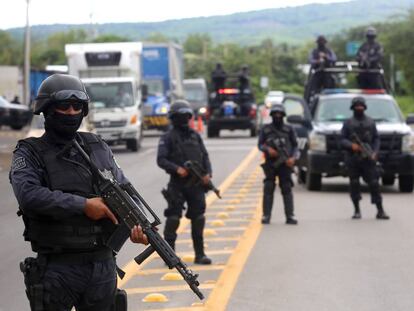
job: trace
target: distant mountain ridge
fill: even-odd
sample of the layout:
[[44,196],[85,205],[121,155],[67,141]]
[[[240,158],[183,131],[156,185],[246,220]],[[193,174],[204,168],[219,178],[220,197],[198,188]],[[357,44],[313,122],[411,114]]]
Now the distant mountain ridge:
[[[414,7],[414,0],[378,0],[374,1],[360,0],[346,2],[326,4],[311,4],[302,6],[262,10],[228,15],[207,17],[199,17],[148,23],[111,23],[94,25],[99,34],[113,34],[127,37],[133,40],[142,40],[152,33],[161,33],[169,38],[181,41],[190,33],[208,33],[217,42],[232,42],[246,44],[259,42],[265,38],[269,38],[279,43],[283,42],[297,44],[310,39],[319,34],[323,33],[329,35],[353,27],[370,23],[384,21],[396,15],[402,15],[409,9]],[[32,37],[37,38],[44,37],[56,32],[82,28],[91,31],[91,24],[75,25],[57,24],[55,25],[38,25],[32,26]],[[15,28],[7,30],[15,37],[23,38],[23,28]]]

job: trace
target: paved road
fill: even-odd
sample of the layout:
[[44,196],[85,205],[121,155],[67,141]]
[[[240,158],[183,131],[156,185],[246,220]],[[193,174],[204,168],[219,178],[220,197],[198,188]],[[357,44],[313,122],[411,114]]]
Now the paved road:
[[[207,237],[207,250],[215,264],[209,269],[198,268],[203,291],[207,297],[206,305],[199,305],[193,293],[179,288],[183,284],[176,281],[167,284],[159,279],[167,270],[156,257],[142,268],[127,265],[140,248],[130,244],[119,254],[119,264],[132,272],[126,280],[122,281],[122,287],[129,291],[130,310],[199,310],[265,311],[282,310],[342,310],[385,311],[414,310],[414,273],[414,228],[411,224],[414,217],[412,206],[412,194],[400,194],[395,187],[383,188],[385,206],[392,219],[388,223],[375,220],[375,208],[369,204],[368,194],[364,195],[362,206],[363,219],[355,222],[350,219],[352,212],[347,192],[347,185],[345,179],[332,179],[326,183],[322,192],[308,192],[299,185],[295,186],[296,213],[300,222],[298,227],[290,227],[283,224],[281,199],[278,191],[272,224],[263,228],[259,222],[258,206],[260,199],[262,173],[259,168],[260,156],[251,153],[256,141],[246,137],[243,133],[229,133],[226,138],[207,140],[214,168],[214,181],[222,186],[225,198],[221,201],[215,201],[209,196],[208,228],[217,234]],[[0,190],[2,201],[0,212],[0,310],[18,311],[27,309],[22,286],[22,279],[16,263],[31,252],[21,237],[22,225],[15,215],[15,202],[9,186],[6,172],[0,172]],[[115,150],[116,157],[133,183],[160,215],[165,205],[158,192],[168,179],[156,166],[154,160],[158,137],[147,137],[142,150],[137,154],[126,152],[119,148]],[[177,249],[184,260],[191,252],[188,227],[183,227]],[[162,292],[170,301],[162,303],[143,303],[142,299],[151,292]],[[217,222],[223,215],[223,225]]]

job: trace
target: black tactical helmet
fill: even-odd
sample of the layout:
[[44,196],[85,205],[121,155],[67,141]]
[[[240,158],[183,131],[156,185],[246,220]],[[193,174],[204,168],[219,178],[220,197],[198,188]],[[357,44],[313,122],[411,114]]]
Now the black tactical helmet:
[[85,117],[88,113],[88,108],[89,98],[84,85],[80,79],[74,76],[63,74],[53,74],[41,83],[37,96],[34,103],[34,114],[38,115],[42,112],[45,112],[49,107],[51,105],[56,102],[60,102],[75,101],[83,104],[83,113]]
[[351,104],[350,109],[352,110],[358,105],[362,105],[365,109],[366,111],[367,107],[366,102],[364,98],[360,96],[353,98]]
[[284,106],[281,104],[273,104],[270,109],[270,115],[275,114],[273,113],[279,112],[283,114],[285,116],[286,116],[286,112]]
[[373,27],[371,26],[367,28],[366,31],[366,37],[371,37],[375,38],[377,35],[377,30]]
[[175,115],[179,115],[178,114],[182,115],[184,114],[188,114],[190,118],[193,116],[193,111],[191,108],[191,107],[187,100],[183,100],[179,99],[181,100],[177,100],[171,105],[169,113],[169,118],[171,118]]

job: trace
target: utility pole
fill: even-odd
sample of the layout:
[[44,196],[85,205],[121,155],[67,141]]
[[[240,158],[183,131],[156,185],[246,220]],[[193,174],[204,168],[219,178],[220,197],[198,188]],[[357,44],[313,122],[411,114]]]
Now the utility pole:
[[395,92],[395,58],[394,54],[390,54],[390,86],[392,91]]
[[24,53],[24,71],[23,76],[24,82],[23,87],[24,85],[23,94],[23,104],[28,105],[30,105],[30,71],[30,36],[29,13],[29,8],[30,0],[26,0],[27,4],[26,9],[26,26],[25,30]]

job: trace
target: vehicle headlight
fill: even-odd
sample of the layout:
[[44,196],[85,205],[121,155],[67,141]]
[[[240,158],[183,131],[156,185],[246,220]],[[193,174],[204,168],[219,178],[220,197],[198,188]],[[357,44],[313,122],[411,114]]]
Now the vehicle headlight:
[[202,115],[206,113],[207,111],[206,107],[201,107],[198,112],[198,113]]
[[402,152],[410,152],[414,153],[414,135],[413,133],[409,133],[411,134],[404,135],[402,139]]
[[321,151],[325,152],[326,150],[326,136],[322,134],[315,132],[311,132],[309,139],[309,149],[315,151]]
[[168,112],[168,107],[167,105],[163,105],[161,106],[160,106],[155,109],[155,113],[158,114],[167,114]]

